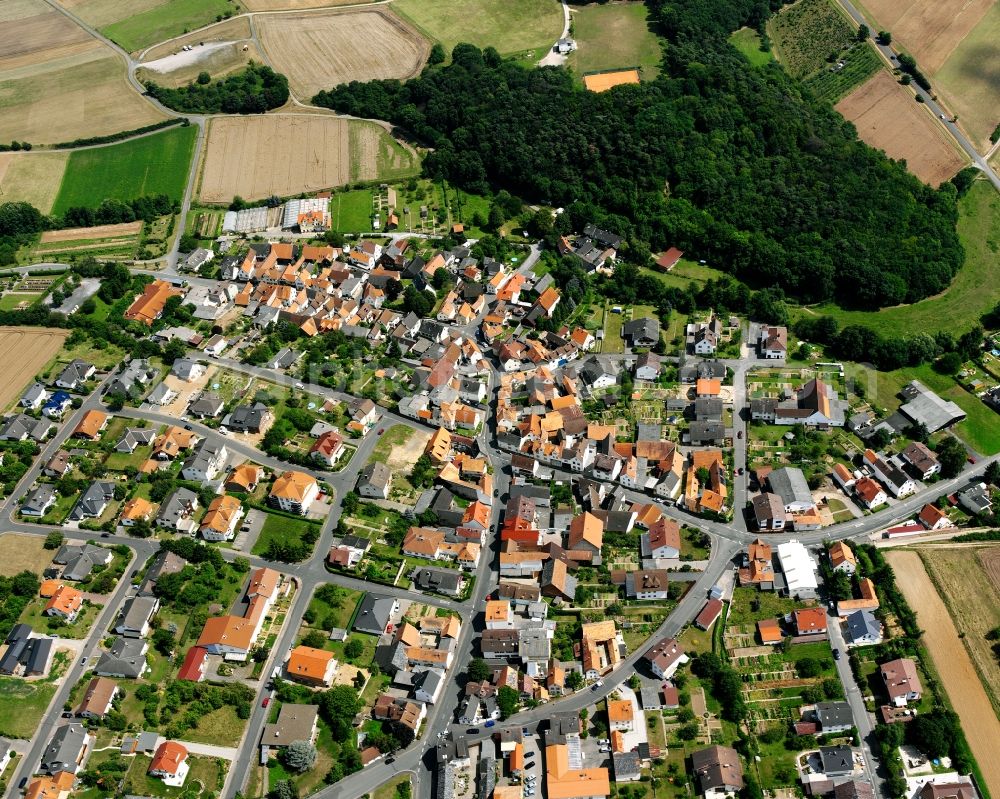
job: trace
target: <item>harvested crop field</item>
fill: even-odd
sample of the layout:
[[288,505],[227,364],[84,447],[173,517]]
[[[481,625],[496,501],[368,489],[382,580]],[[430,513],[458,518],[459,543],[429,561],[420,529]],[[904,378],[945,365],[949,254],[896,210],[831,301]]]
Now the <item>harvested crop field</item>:
[[938,125],[926,106],[915,101],[912,91],[898,84],[887,71],[879,71],[876,75],[855,90],[835,106],[844,117],[855,124],[860,138],[872,147],[884,150],[890,158],[905,159],[909,170],[920,179],[935,187],[953,176],[967,163],[955,148],[942,127]]
[[933,85],[952,112],[959,117],[959,124],[967,132],[982,153],[990,147],[989,136],[1000,121],[1000,72],[983,66],[1000,63],[1000,3],[994,2],[986,14],[965,38],[943,65],[932,77]]
[[626,84],[635,84],[640,82],[639,74],[638,70],[632,69],[586,75],[583,79],[585,87],[589,90],[595,92],[601,92],[606,91],[616,86]]
[[985,637],[1000,624],[1000,604],[983,600],[1000,595],[1000,546],[974,547],[949,547],[943,545],[919,550],[924,564],[943,599],[957,628],[963,636],[962,640],[993,702],[994,710],[1000,712],[1000,666],[993,650],[993,643]]
[[1000,763],[994,753],[994,742],[1000,740],[1000,723],[958,633],[946,606],[938,594],[917,552],[900,550],[884,553],[895,572],[898,586],[911,607],[917,614],[920,627],[924,632],[922,639],[935,665],[950,700],[958,715],[967,739],[990,791],[995,794],[1000,790]]
[[24,390],[34,378],[36,374],[56,356],[70,331],[41,328],[0,327],[0,371],[4,376],[3,384],[0,388],[0,408],[7,408]]
[[73,140],[79,137],[104,135],[153,123],[164,117],[126,84],[124,64],[112,51],[41,0],[5,0],[0,7],[0,140],[7,141],[14,139],[40,144],[50,144]]
[[273,68],[287,76],[292,91],[298,99],[308,102],[318,91],[355,80],[362,81],[395,78],[404,79],[417,74],[426,60],[430,45],[416,30],[387,9],[380,8],[302,14],[280,14],[256,18],[255,23],[260,43]]
[[40,240],[42,244],[57,243],[79,240],[89,240],[137,235],[142,229],[142,221],[81,228],[73,228],[43,232]]
[[46,215],[50,212],[62,180],[69,154],[65,152],[47,152],[35,151],[30,153],[16,152],[0,153],[0,202],[21,201],[30,203]]
[[8,577],[13,576],[24,570],[39,574],[49,565],[55,553],[44,549],[44,537],[7,532],[0,535],[0,575]]
[[243,0],[243,5],[251,12],[264,11],[306,10],[316,8],[334,7],[348,5],[362,5],[367,0]]
[[900,45],[912,55],[924,71],[932,75],[937,71],[994,4],[995,0],[864,0],[863,6],[880,29],[891,31],[894,44]]
[[[229,203],[235,195],[250,199],[261,199],[272,195],[286,196],[344,185],[353,181],[375,179],[390,171],[380,153],[395,147],[406,153],[411,153],[393,140],[384,129],[372,123],[351,121],[324,115],[301,114],[246,117],[220,117],[212,120],[200,176],[199,198],[206,203]],[[411,167],[395,170],[400,173],[414,174],[418,169],[415,155],[411,155]]]

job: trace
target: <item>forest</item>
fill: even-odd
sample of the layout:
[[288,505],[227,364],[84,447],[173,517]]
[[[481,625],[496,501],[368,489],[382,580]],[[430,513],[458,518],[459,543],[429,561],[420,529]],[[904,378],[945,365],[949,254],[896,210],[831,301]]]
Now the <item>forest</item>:
[[755,70],[725,41],[730,32],[744,25],[760,26],[772,10],[767,3],[732,0],[709,4],[688,0],[648,0],[666,44],[661,78],[596,94],[580,88],[564,68],[529,69],[467,44],[455,46],[451,65],[429,67],[411,81],[352,82],[318,94],[313,102],[340,112],[390,120],[433,149],[423,163],[426,174],[479,194],[504,189],[529,201],[565,207],[572,219],[586,219],[628,238],[632,260],[673,245],[730,271],[753,287],[778,286],[788,295],[809,303],[833,299],[846,307],[873,308],[918,300],[945,289],[964,261],[956,231],[956,187],[948,182],[936,190],[921,183],[899,164],[859,142],[854,127],[775,65]]
[[202,72],[195,82],[179,88],[167,88],[150,81],[145,83],[147,93],[167,107],[179,112],[192,113],[232,113],[247,114],[262,113],[284,105],[290,96],[286,76],[274,71],[269,67],[251,62],[245,70],[212,83],[209,73]]

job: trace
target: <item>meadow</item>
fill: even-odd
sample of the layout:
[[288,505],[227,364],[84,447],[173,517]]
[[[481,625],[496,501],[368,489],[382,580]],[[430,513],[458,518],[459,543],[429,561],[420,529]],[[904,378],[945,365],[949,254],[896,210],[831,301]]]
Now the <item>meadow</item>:
[[907,335],[915,331],[934,333],[941,331],[966,331],[978,322],[981,316],[1000,302],[1000,281],[996,281],[996,267],[1000,244],[1000,197],[986,180],[976,182],[965,197],[960,200],[958,230],[966,255],[965,263],[947,290],[935,296],[914,304],[883,309],[877,312],[848,311],[831,304],[796,310],[792,316],[815,315],[831,315],[841,326],[861,323],[877,330],[884,335]]
[[758,67],[766,65],[774,60],[772,52],[761,50],[761,38],[757,31],[751,28],[743,28],[730,35],[729,43],[745,56],[752,66]]
[[177,36],[215,21],[221,15],[239,13],[242,9],[236,0],[133,0],[127,4],[113,0],[77,0],[68,4],[85,21],[99,28],[101,33],[129,52],[135,52],[158,42]]
[[649,27],[647,7],[641,2],[595,4],[574,7],[572,14],[573,37],[579,48],[569,55],[568,64],[579,75],[616,69],[639,68],[641,79],[651,79],[657,74],[661,53],[658,39]]
[[197,127],[173,127],[163,132],[108,146],[75,151],[71,154],[58,195],[53,205],[53,213],[61,213],[73,206],[96,206],[106,198],[127,200],[150,195],[165,194],[179,201],[183,196],[197,133]]
[[440,42],[448,53],[460,42],[467,42],[482,48],[493,46],[503,55],[522,54],[526,51],[541,51],[534,55],[539,57],[549,50],[563,31],[563,16],[558,0],[454,0],[393,0],[392,9],[411,23],[430,40]]

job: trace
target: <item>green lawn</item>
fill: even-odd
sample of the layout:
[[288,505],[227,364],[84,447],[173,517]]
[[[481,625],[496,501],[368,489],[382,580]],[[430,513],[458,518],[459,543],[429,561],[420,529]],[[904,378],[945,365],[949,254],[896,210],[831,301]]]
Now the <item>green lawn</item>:
[[684,289],[693,283],[697,290],[710,280],[722,278],[727,274],[722,270],[681,259],[669,273],[656,269],[643,267],[642,271],[668,286],[676,287]]
[[133,52],[145,47],[212,23],[220,15],[240,11],[239,7],[228,0],[168,0],[165,3],[102,28],[100,32],[129,52]]
[[1000,249],[1000,196],[986,180],[979,180],[959,202],[960,215],[958,231],[966,253],[965,263],[947,290],[936,296],[914,304],[889,308],[876,312],[848,311],[831,304],[796,310],[793,315],[831,315],[842,325],[861,324],[871,327],[888,336],[907,335],[917,332],[933,334],[940,331],[964,333],[1000,301],[1000,281],[996,280],[997,254]]
[[757,31],[751,28],[743,28],[730,35],[729,42],[755,67],[764,66],[772,61],[773,57],[770,51],[761,50],[761,39]]
[[397,787],[405,782],[409,782],[410,777],[407,773],[393,778],[376,789],[373,795],[373,799],[394,799],[397,795]]
[[315,527],[315,522],[310,522],[304,518],[298,519],[278,514],[266,513],[266,518],[260,533],[251,553],[257,555],[263,555],[272,539],[298,542],[306,531]]
[[342,232],[371,232],[371,219],[373,207],[371,190],[363,189],[334,194],[331,203],[332,228]]
[[18,306],[20,303],[25,302],[32,304],[41,298],[42,295],[38,294],[6,293],[0,299],[0,310],[11,310]]
[[[179,788],[167,787],[161,780],[146,775],[152,758],[144,755],[136,755],[126,776],[124,790],[125,794],[158,797],[177,797],[184,793],[192,790],[197,791],[192,795],[201,796],[216,796],[220,786],[220,764],[226,762],[213,758],[189,755],[190,770],[184,786]],[[198,792],[198,784],[202,785],[202,790]]]
[[482,48],[493,46],[503,55],[538,50],[542,52],[531,55],[539,57],[553,45],[563,31],[563,14],[558,0],[419,0],[395,0],[392,9],[409,21],[430,39],[441,43],[450,56],[451,51],[458,42],[470,43]]
[[775,591],[759,591],[755,588],[747,587],[735,588],[728,616],[727,625],[746,625],[753,624],[760,620],[773,618],[789,613],[797,607],[797,603],[791,599],[779,596]]
[[239,718],[233,706],[224,706],[201,717],[196,727],[189,731],[184,736],[186,740],[222,746],[237,746],[241,739],[246,721]]
[[182,199],[197,132],[196,126],[176,127],[148,136],[105,147],[74,151],[71,155],[52,212],[59,215],[68,208],[76,206],[96,207],[106,198],[128,200],[150,195],[165,194],[176,200]]
[[641,2],[575,5],[572,12],[573,37],[579,48],[569,56],[568,63],[579,76],[589,73],[631,68],[639,68],[641,78],[650,79],[657,75],[661,54],[658,38],[649,27],[647,7]]
[[407,425],[397,424],[390,428],[382,435],[375,448],[370,460],[385,463],[394,447],[406,444],[415,432],[413,428]]
[[75,621],[71,624],[64,624],[52,617],[44,616],[44,608],[48,600],[36,597],[24,608],[18,622],[27,624],[39,632],[51,632],[68,639],[84,639],[89,632],[101,609],[98,605],[88,604],[81,609]]
[[27,682],[18,678],[0,677],[0,735],[16,738],[27,739],[32,738],[45,711],[55,692],[55,684],[43,682]]
[[952,400],[967,413],[967,419],[954,426],[954,431],[979,453],[990,455],[1000,451],[1000,426],[997,415],[977,397],[964,389],[951,377],[937,373],[929,364],[917,367],[909,367],[889,372],[876,372],[876,396],[869,398],[877,404],[889,410],[895,409],[901,402],[897,395],[902,386],[915,379],[919,380],[945,399]]
[[309,626],[329,632],[334,628],[346,629],[357,605],[363,596],[363,592],[336,586],[336,598],[332,605],[315,593],[310,602],[305,615],[313,619]]

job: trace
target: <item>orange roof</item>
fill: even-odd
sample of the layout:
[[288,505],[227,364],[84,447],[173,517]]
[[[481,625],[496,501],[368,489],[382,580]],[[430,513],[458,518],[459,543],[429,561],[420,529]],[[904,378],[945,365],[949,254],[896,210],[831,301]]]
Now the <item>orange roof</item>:
[[161,772],[169,774],[175,774],[188,756],[188,750],[181,744],[174,741],[165,741],[158,747],[149,767],[149,772]]
[[416,627],[409,623],[404,621],[395,631],[396,642],[401,642],[408,646],[419,646],[420,642],[420,634]]
[[610,741],[612,752],[625,752],[625,744],[624,733],[619,730],[613,730],[610,735]]
[[486,621],[506,621],[510,616],[511,611],[509,602],[505,600],[489,600],[486,604],[485,615]]
[[213,530],[222,533],[227,533],[232,527],[234,520],[241,512],[241,503],[234,496],[222,495],[212,500],[201,522],[201,528]]
[[81,435],[91,439],[96,438],[107,421],[108,415],[102,412],[94,410],[89,410],[85,414],[73,432],[73,436]]
[[546,747],[546,793],[549,799],[577,799],[577,797],[586,797],[609,796],[611,792],[608,769],[604,768],[571,769],[569,763],[569,753],[567,744],[553,744]]
[[477,501],[467,507],[463,515],[462,525],[467,525],[474,522],[479,524],[485,528],[489,525],[490,511],[490,507],[481,502]]
[[60,580],[56,579],[50,579],[42,582],[41,584],[39,593],[42,598],[49,598],[53,596],[59,588],[65,584]]
[[122,509],[121,518],[124,520],[129,520],[133,521],[141,519],[147,519],[152,514],[154,507],[150,502],[141,497],[134,497],[126,502]]
[[325,681],[329,663],[333,660],[333,653],[311,647],[300,645],[291,650],[287,666],[288,675],[303,677],[315,681]]
[[261,467],[256,466],[249,464],[244,464],[234,469],[225,481],[227,482],[248,489],[259,482],[262,476],[263,471]]
[[510,756],[509,766],[511,771],[518,771],[523,770],[525,761],[524,756],[524,749],[521,742],[516,742]]
[[830,547],[829,553],[831,564],[835,567],[845,563],[856,565],[856,559],[854,554],[849,545],[839,540]]
[[602,547],[604,526],[599,518],[588,512],[584,512],[573,519],[570,525],[568,541],[568,548],[572,549],[582,542],[587,542],[599,551]]
[[294,471],[289,471],[284,473],[275,480],[270,493],[271,496],[296,501],[302,501],[311,486],[317,485],[315,479],[305,473]]
[[608,700],[608,718],[610,723],[632,721],[634,717],[634,711],[632,702],[628,700]]
[[550,312],[556,305],[560,298],[559,292],[553,287],[549,287],[538,297],[538,304],[542,306],[545,310]]
[[71,615],[79,611],[83,603],[83,594],[75,588],[65,585],[61,585],[51,597],[45,607],[44,611],[54,610],[58,611],[65,615]]
[[125,319],[138,321],[150,326],[162,313],[167,300],[173,296],[181,296],[184,291],[175,288],[165,281],[156,280],[146,286],[142,294],[137,297],[125,312]]
[[61,796],[66,795],[72,788],[75,781],[75,775],[70,772],[61,771],[53,777],[37,777],[28,786],[25,793],[25,799],[57,799]]
[[918,517],[920,521],[924,523],[927,527],[932,527],[942,519],[947,518],[946,514],[934,505],[928,503],[922,508]]
[[849,482],[852,478],[851,472],[841,463],[836,463],[833,468],[833,473],[840,479],[845,482]]
[[228,616],[211,617],[207,619],[196,645],[203,647],[224,645],[240,649],[249,649],[253,640],[255,628],[255,622],[249,618]]
[[761,640],[764,644],[776,643],[780,643],[782,639],[782,635],[780,627],[776,619],[767,619],[757,622],[757,630]]
[[628,69],[594,74],[584,76],[583,80],[586,88],[593,92],[602,92],[621,84],[638,84],[640,81],[638,69]]
[[272,569],[266,567],[262,567],[255,570],[252,575],[250,581],[247,591],[248,596],[252,597],[256,596],[273,597],[281,578],[280,573]]
[[716,379],[703,379],[696,380],[696,394],[700,396],[717,396],[721,390],[721,382]]
[[794,614],[796,629],[799,633],[820,632],[827,630],[826,614],[822,608],[795,609]]

